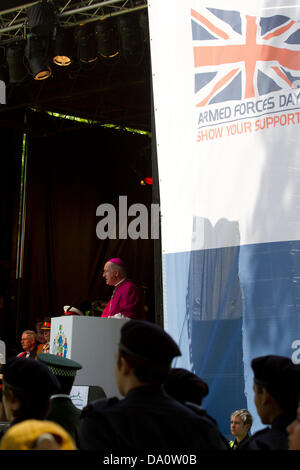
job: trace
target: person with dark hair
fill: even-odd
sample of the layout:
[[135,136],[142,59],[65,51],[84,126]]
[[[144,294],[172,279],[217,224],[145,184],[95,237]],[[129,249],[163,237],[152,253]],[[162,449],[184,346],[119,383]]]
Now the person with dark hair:
[[37,359],[47,366],[51,372],[55,375],[60,384],[60,389],[59,394],[52,395],[50,399],[50,407],[47,416],[47,420],[54,421],[63,427],[71,435],[78,448],[79,446],[79,431],[81,411],[73,403],[70,397],[71,390],[78,370],[82,368],[81,364],[73,360],[50,354],[38,354]]
[[191,372],[186,369],[180,368],[172,368],[168,377],[164,385],[165,390],[167,393],[183,403],[186,402],[190,402],[198,405],[202,405],[202,401],[204,397],[208,395],[209,389],[208,384],[195,374]]
[[216,427],[216,429],[225,445],[229,449],[230,447],[228,441],[219,430],[217,422],[213,417],[208,414],[206,410],[202,406],[202,402],[209,392],[209,387],[207,383],[198,376],[187,369],[181,368],[172,368],[166,380],[163,385],[165,392],[197,413],[213,422]]
[[300,365],[292,362],[290,358],[282,356],[273,355],[269,355],[253,359],[251,364],[254,374],[254,400],[257,411],[263,424],[270,426],[258,431],[250,437],[247,443],[243,448],[245,450],[288,450],[288,435],[286,429],[289,424],[296,418],[296,413],[298,405],[300,389]]
[[127,279],[127,272],[124,261],[119,258],[113,258],[105,263],[103,274],[107,285],[114,287],[112,297],[104,309],[101,317],[124,318],[147,320],[143,302],[142,294],[140,290],[131,280]]
[[174,357],[181,355],[179,348],[169,334],[165,332],[163,328],[149,322],[140,320],[131,320],[122,325],[119,345],[116,357],[115,372],[115,377],[119,392],[126,398],[122,399],[114,398],[98,400],[86,407],[82,415],[81,435],[82,449],[87,450],[95,450],[106,453],[111,452],[123,455],[127,452],[132,453],[165,452],[170,451],[195,453],[202,450],[214,450],[225,449],[213,423],[205,417],[201,417],[166,393],[161,385],[166,381]]
[[6,363],[2,366],[3,382],[3,404],[6,417],[11,426],[19,422],[29,419],[45,419],[49,408],[49,404],[50,396],[60,390],[60,384],[56,378],[45,365],[31,358],[9,358]]

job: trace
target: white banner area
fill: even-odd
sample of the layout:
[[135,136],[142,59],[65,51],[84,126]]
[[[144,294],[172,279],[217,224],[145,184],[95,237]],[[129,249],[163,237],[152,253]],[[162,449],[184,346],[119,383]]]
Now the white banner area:
[[230,412],[246,407],[254,416],[253,432],[263,426],[257,416],[253,400],[251,359],[268,353],[288,356],[300,363],[300,131],[300,1],[224,0],[148,0],[155,121],[161,204],[165,327],[180,344],[182,356],[174,365],[190,369],[208,382],[211,391],[203,404],[217,420],[222,432],[230,437]]

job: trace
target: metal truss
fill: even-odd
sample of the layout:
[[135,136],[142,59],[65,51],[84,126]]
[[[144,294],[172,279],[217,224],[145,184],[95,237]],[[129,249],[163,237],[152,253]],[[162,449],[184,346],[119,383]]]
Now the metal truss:
[[[147,8],[147,0],[52,0],[47,1],[53,4],[56,12],[56,16],[59,24],[64,27],[73,27],[80,24],[97,21],[97,20],[132,12]],[[24,5],[6,10],[0,11],[0,46],[25,39],[29,35],[27,17],[28,8],[36,4],[40,3],[41,0],[28,3],[24,1]]]

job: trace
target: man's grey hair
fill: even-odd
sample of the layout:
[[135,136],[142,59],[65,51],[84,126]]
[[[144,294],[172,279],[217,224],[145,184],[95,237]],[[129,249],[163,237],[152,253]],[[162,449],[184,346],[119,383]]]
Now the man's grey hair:
[[122,277],[126,277],[127,275],[127,271],[125,266],[122,266],[115,263],[110,263],[110,268],[112,271],[117,270],[119,271]]
[[36,340],[36,336],[37,336],[35,331],[31,330],[26,330],[22,332],[24,333],[22,334],[25,334],[30,337],[34,340]]
[[237,410],[232,413],[231,412],[231,417],[238,416],[240,417],[244,425],[249,424],[251,428],[253,422],[253,418],[249,411],[246,409],[239,409],[241,410]]

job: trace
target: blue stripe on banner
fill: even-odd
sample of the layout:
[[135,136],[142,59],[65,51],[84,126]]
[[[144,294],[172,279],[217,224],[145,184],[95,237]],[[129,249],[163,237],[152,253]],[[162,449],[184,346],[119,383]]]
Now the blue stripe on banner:
[[202,404],[217,421],[223,434],[230,438],[230,413],[236,409],[247,408],[254,416],[253,432],[263,427],[257,415],[253,401],[253,376],[250,364],[252,358],[269,354],[276,354],[292,357],[294,344],[300,344],[300,241],[287,241],[211,249],[164,255],[165,308],[166,328],[179,343],[183,356],[177,360],[174,366],[188,368],[204,379],[209,384],[210,392]]

